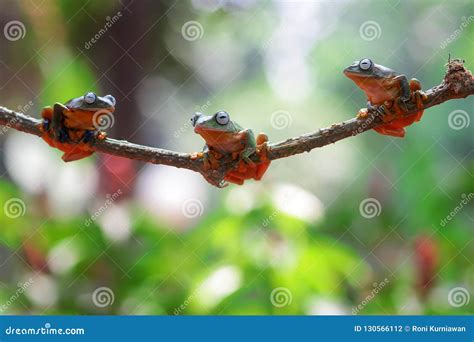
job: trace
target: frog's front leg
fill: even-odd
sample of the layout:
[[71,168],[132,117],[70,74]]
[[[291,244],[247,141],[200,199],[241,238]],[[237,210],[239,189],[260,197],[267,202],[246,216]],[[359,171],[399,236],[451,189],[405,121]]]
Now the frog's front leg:
[[400,87],[400,91],[401,91],[399,99],[404,102],[407,102],[411,97],[411,92],[409,83],[407,77],[404,75],[399,75],[394,78],[394,80],[399,82]]
[[245,145],[243,149],[239,154],[239,159],[244,162],[249,166],[251,167],[255,167],[255,163],[249,158],[252,154],[256,152],[256,142],[255,137],[252,130],[250,129],[246,129],[240,132],[242,136]]
[[107,136],[107,135],[105,132],[101,131],[94,131],[86,130],[82,139],[82,142],[87,143],[91,142],[94,138],[100,140],[105,140]]
[[[388,108],[390,108],[392,105],[391,101],[389,102],[386,101],[384,104],[380,105],[373,105],[369,100],[367,103],[367,110],[375,112],[377,116],[381,116],[382,120],[382,121],[387,122],[393,120],[394,117]],[[367,114],[368,116],[368,111]]]
[[415,121],[420,121],[421,118],[423,113],[423,102],[427,100],[427,96],[421,89],[421,83],[418,79],[414,78],[413,77],[410,81],[410,89],[412,93],[412,98],[416,103],[417,110],[418,109],[422,109],[416,113]]
[[63,112],[64,110],[68,110],[69,109],[60,103],[55,103],[53,107],[52,119],[51,126],[51,133],[53,138],[61,142],[67,142],[68,140],[68,134],[62,123],[63,121]]
[[206,172],[207,171],[211,169],[217,169],[219,166],[219,162],[218,160],[221,156],[214,151],[210,150],[208,145],[206,143],[203,148],[202,152],[195,152],[190,155],[190,158],[194,160],[199,158],[203,158],[203,168]]
[[270,160],[268,157],[268,136],[263,133],[259,133],[256,139],[257,148],[257,152],[260,158],[260,162],[257,166],[257,170],[254,179],[256,180],[260,180],[270,165]]

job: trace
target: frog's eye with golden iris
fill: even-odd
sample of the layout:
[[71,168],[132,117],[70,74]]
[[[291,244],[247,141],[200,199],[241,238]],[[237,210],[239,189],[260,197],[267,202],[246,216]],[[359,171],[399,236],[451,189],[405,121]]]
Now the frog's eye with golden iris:
[[228,113],[224,111],[220,111],[215,114],[215,118],[216,122],[220,125],[227,125],[230,120],[229,114]]
[[367,59],[362,59],[359,64],[359,67],[363,70],[369,70],[372,66],[373,64],[371,60],[366,58]]
[[97,97],[95,93],[91,92],[89,92],[84,95],[84,101],[88,104],[92,104],[96,101]]

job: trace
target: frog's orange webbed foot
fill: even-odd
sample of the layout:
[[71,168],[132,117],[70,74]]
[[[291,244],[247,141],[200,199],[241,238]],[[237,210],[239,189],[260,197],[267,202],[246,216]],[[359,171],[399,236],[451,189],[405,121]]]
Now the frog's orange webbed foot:
[[195,160],[201,158],[203,158],[204,154],[203,152],[194,152],[190,154],[190,159]]
[[208,152],[194,152],[190,154],[190,159],[194,160],[198,159],[203,158],[203,170],[206,171],[210,170],[211,168],[211,164],[209,160],[210,159],[209,156]]
[[94,152],[95,151],[90,151],[84,150],[78,147],[77,147],[75,148],[74,148],[70,151],[66,153],[62,156],[62,160],[66,162],[69,162],[78,160],[91,156]]
[[225,181],[239,185],[243,185],[245,180],[244,178],[240,177],[236,174],[232,173],[228,174],[224,177],[224,179]]
[[396,125],[387,124],[385,125],[379,126],[374,128],[374,130],[380,134],[385,135],[403,138],[405,135],[405,131],[403,128],[395,126]]

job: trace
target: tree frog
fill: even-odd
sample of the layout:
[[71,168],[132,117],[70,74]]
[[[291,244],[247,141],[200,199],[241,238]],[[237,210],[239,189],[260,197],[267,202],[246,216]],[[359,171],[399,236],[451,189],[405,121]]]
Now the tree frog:
[[[223,180],[233,183],[241,185],[248,179],[260,180],[269,166],[271,161],[267,158],[267,145],[268,138],[265,134],[261,133],[255,138],[253,131],[249,129],[244,129],[239,125],[231,120],[229,114],[224,111],[220,111],[211,116],[206,116],[201,113],[195,113],[191,120],[195,132],[202,136],[206,143],[202,152],[192,154],[191,158],[195,159],[200,157],[204,157],[204,169],[217,169],[219,166],[219,159],[226,155],[231,155],[232,159],[239,160],[238,168],[230,170],[225,176]],[[254,163],[249,157],[255,152],[259,154],[260,159],[260,163]]]
[[95,114],[105,115],[110,116],[114,112],[116,101],[112,95],[108,95],[101,97],[92,92],[88,92],[83,96],[72,99],[64,104],[59,103],[55,103],[53,107],[45,107],[41,114],[44,120],[43,129],[43,138],[50,146],[55,147],[64,152],[62,159],[66,162],[77,160],[90,156],[94,152],[88,143],[94,136],[99,140],[103,140],[107,137],[105,133],[97,129],[99,117]]
[[409,83],[406,76],[384,66],[373,63],[371,59],[366,58],[359,61],[356,61],[344,70],[344,74],[366,93],[368,100],[366,109],[359,112],[358,117],[362,118],[367,116],[367,109],[373,109],[374,105],[377,106],[384,105],[385,115],[381,118],[387,123],[373,129],[381,134],[398,137],[405,137],[405,132],[404,127],[408,126],[420,120],[424,111],[422,110],[406,117],[398,118],[394,118],[386,108],[390,108],[393,106],[396,115],[400,115],[402,112],[399,106],[399,101],[405,102],[413,98],[415,99],[418,110],[423,108],[423,100],[426,100],[426,96],[421,90],[421,84],[418,80],[413,78]]

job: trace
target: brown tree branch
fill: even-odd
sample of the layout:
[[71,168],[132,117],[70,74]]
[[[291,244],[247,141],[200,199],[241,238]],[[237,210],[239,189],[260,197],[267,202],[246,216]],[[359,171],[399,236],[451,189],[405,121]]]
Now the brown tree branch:
[[[135,144],[129,142],[108,138],[102,141],[96,140],[91,143],[95,151],[150,163],[167,165],[191,170],[201,173],[207,181],[216,186],[222,186],[222,181],[227,171],[235,167],[237,162],[229,158],[224,158],[220,168],[215,170],[204,170],[202,159],[191,159],[190,153],[183,153],[157,148]],[[280,142],[268,145],[268,156],[270,160],[274,160],[309,151],[361,133],[383,124],[382,116],[375,111],[371,111],[365,119],[354,118],[311,133],[306,134]],[[426,109],[452,99],[464,98],[474,94],[474,78],[471,72],[465,68],[462,61],[456,59],[449,62],[445,76],[441,84],[425,91],[427,98],[422,107]],[[12,128],[41,137],[43,133],[40,129],[42,121],[8,109],[0,106],[0,125]],[[410,100],[404,109],[402,116],[407,116],[419,111],[414,102]],[[258,154],[254,154],[250,158],[255,161],[259,160]]]

